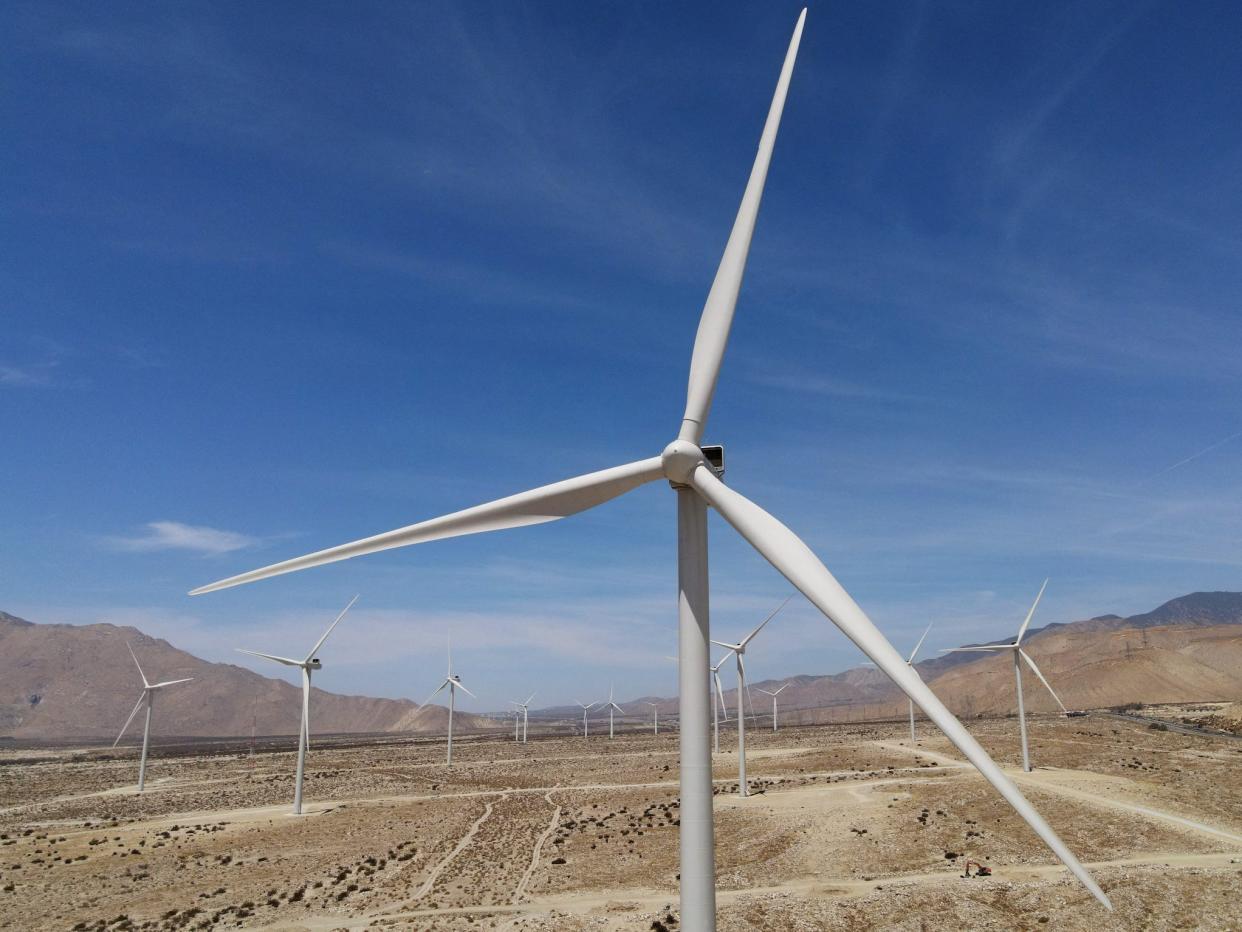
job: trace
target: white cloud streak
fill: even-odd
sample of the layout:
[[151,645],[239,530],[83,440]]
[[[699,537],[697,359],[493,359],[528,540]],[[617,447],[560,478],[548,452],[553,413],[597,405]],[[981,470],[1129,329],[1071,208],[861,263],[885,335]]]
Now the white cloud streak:
[[130,537],[108,537],[105,542],[113,549],[129,552],[154,552],[184,550],[206,555],[219,555],[256,546],[260,543],[259,539],[241,533],[202,526],[195,526],[173,521],[157,521],[146,524],[144,533]]

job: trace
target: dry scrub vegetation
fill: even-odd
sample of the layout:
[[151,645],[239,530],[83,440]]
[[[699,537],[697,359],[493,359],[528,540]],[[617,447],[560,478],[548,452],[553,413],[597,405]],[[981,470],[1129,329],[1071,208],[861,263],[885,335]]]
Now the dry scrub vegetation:
[[[628,929],[677,929],[677,736],[627,733],[610,742],[605,736],[536,738],[524,746],[496,737],[461,741],[450,772],[437,742],[318,740],[308,760],[306,817],[289,816],[294,755],[272,746],[252,758],[239,748],[162,750],[152,756],[145,795],[133,793],[134,755],[81,748],[0,751],[0,929]],[[1094,871],[1118,908],[1107,916],[1056,863],[1025,826],[939,735],[925,728],[913,747],[903,725],[804,727],[748,735],[753,797],[737,798],[735,754],[716,756],[717,865],[721,930],[946,928],[1025,929],[1231,928],[1242,922],[1242,741],[1149,728],[1142,722],[1094,716],[1035,719],[1032,730],[1033,775],[1014,774],[1036,805]],[[1001,719],[970,725],[991,753],[1007,765],[1018,757],[1014,721]],[[967,859],[991,866],[991,878],[962,878]]]

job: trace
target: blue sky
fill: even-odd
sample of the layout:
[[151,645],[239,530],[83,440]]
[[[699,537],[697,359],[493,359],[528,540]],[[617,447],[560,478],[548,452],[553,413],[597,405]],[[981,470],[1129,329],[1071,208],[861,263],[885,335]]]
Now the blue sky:
[[[436,684],[450,628],[460,671],[487,710],[538,688],[538,704],[600,695],[615,677],[619,696],[674,692],[675,598],[674,496],[655,484],[587,515],[540,527],[395,551],[190,600],[186,589],[234,573],[572,475],[655,454],[677,432],[694,327],[740,196],[798,7],[631,4],[206,4],[171,7],[43,3],[0,12],[5,143],[0,149],[0,485],[0,608],[40,621],[131,623],[213,660],[235,660],[230,648],[306,649],[355,591],[363,596],[325,654],[324,688],[419,699]],[[1040,622],[1140,611],[1192,589],[1242,589],[1242,316],[1242,137],[1241,8],[1210,3],[824,4],[811,7],[707,439],[728,446],[728,480],[799,532],[902,650],[933,620],[935,647],[1009,634],[1045,576],[1052,576]],[[713,517],[713,633],[731,638],[755,623],[788,592],[785,582]],[[750,650],[753,678],[841,670],[862,658],[801,599]]]

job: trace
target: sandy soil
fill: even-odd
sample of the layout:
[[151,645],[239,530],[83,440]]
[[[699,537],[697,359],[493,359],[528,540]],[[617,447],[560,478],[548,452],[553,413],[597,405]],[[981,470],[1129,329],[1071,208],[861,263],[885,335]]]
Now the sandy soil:
[[[147,793],[134,793],[134,754],[86,749],[0,751],[0,929],[533,929],[652,930],[677,928],[677,737],[633,732],[616,737],[462,740],[449,771],[435,741],[318,742],[308,761],[306,816],[291,817],[293,753],[158,752],[149,764]],[[1242,742],[1152,729],[1139,722],[1094,718],[1038,718],[1032,724],[1033,773],[1009,772],[1094,873],[1117,906],[1111,915],[1099,908],[942,737],[924,728],[913,746],[904,725],[793,728],[747,735],[753,796],[736,796],[736,752],[715,758],[720,930],[825,929],[1242,929]],[[998,760],[1011,767],[1019,757],[1015,721],[972,721],[971,729]],[[991,866],[990,878],[962,878],[967,858]]]

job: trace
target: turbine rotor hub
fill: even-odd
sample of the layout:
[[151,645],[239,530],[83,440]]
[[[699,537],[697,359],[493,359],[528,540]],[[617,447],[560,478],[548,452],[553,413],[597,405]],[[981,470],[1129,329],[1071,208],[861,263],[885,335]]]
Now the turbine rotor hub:
[[661,454],[663,473],[674,488],[688,486],[694,470],[701,464],[707,466],[719,479],[724,477],[724,447],[717,445],[705,445],[700,447],[686,440],[678,439],[669,444]]

